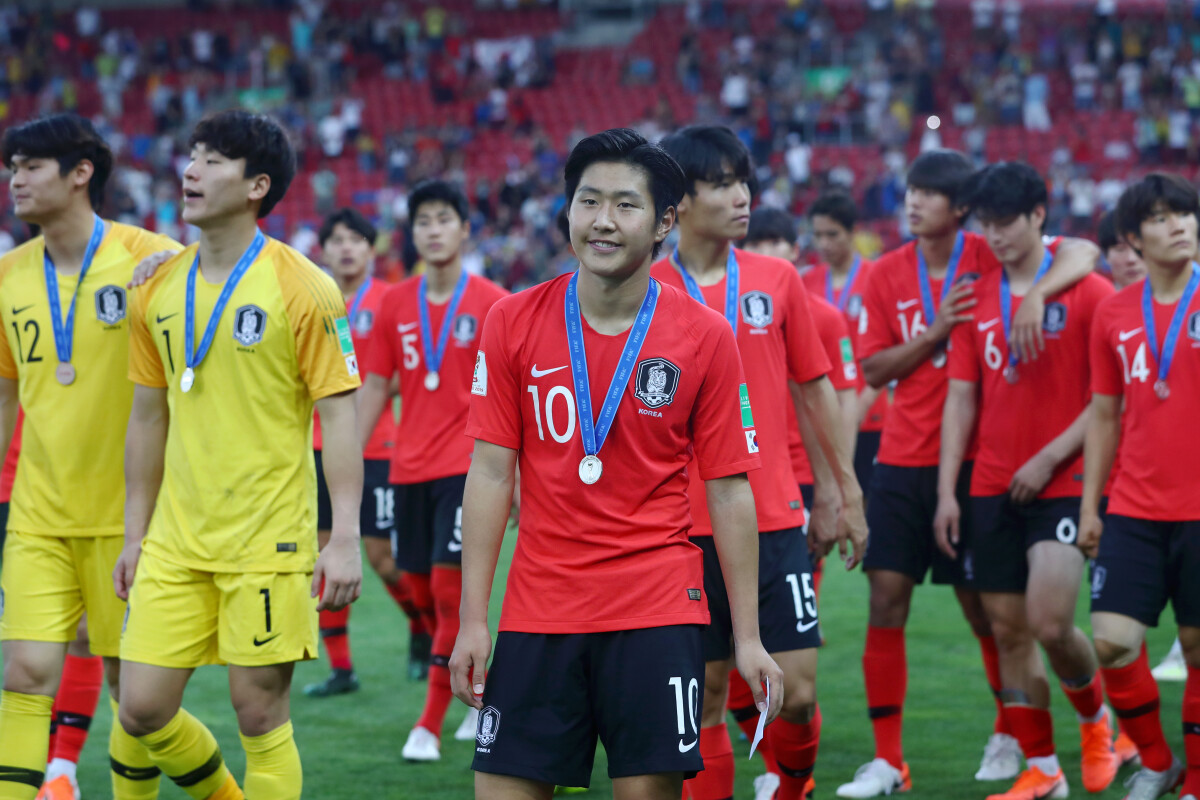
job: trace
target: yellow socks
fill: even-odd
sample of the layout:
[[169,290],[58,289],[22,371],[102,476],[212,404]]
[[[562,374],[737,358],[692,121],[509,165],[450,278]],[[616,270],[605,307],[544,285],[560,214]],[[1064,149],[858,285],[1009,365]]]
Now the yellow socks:
[[301,797],[302,781],[302,769],[299,753],[294,739],[291,721],[261,736],[251,737],[240,735],[246,756],[245,792],[255,800],[297,800]]
[[215,739],[209,730],[185,710],[181,709],[173,719],[160,730],[137,739],[147,750],[155,765],[192,798],[202,800],[218,795],[231,780],[231,776],[224,762]]
[[120,724],[118,716],[118,703],[110,698],[113,718],[109,744],[112,788],[114,800],[154,800],[158,799],[161,771],[154,763],[145,747],[136,739],[125,732]]
[[42,783],[48,756],[49,732],[53,697],[4,691],[0,695],[0,800],[34,800]]

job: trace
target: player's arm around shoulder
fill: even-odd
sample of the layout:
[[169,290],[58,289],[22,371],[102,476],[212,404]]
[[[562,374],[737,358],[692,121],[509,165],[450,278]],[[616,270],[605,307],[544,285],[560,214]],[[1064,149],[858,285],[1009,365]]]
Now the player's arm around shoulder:
[[152,233],[139,228],[134,228],[136,233],[129,243],[130,254],[137,262],[126,288],[131,290],[148,283],[158,272],[159,268],[179,254],[185,247],[166,235]]
[[1092,274],[1099,262],[1101,253],[1097,245],[1087,240],[1074,238],[1062,238],[1054,248],[1053,259],[1050,270],[1028,292],[1014,315],[1012,330],[1012,346],[1020,361],[1025,362],[1037,359],[1039,352],[1045,349],[1042,328],[1046,299],[1075,285]]

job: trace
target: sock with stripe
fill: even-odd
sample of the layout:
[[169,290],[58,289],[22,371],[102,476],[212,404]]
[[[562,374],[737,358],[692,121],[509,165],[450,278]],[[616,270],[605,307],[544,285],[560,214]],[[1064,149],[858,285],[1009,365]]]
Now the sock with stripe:
[[432,577],[430,573],[411,573],[404,573],[409,585],[412,601],[426,632],[433,635],[436,628],[436,614],[435,603],[431,585]]
[[[729,675],[727,708],[734,718],[740,730],[752,741],[756,732],[759,713],[754,701],[752,690],[736,669],[731,669]],[[778,773],[779,769],[770,742],[771,738],[765,735],[763,740],[756,749],[756,753],[761,755],[768,772]]]
[[109,741],[109,752],[113,800],[154,800],[158,799],[161,771],[154,764],[149,754],[139,741],[124,731],[118,720],[118,703],[110,698],[112,713],[112,724]]
[[53,761],[62,760],[76,765],[87,739],[88,733],[99,699],[103,682],[103,662],[99,656],[79,657],[68,654],[65,659],[62,677],[54,704],[55,712],[56,734],[51,754]]
[[217,742],[210,731],[198,720],[185,710],[181,709],[163,728],[150,734],[136,738],[146,749],[155,765],[190,797],[199,800],[240,796],[228,794],[228,786],[232,777],[222,758]]
[[1102,713],[1103,707],[1103,695],[1102,682],[1098,678],[1097,672],[1079,686],[1072,686],[1064,682],[1060,682],[1061,687],[1075,709],[1080,723],[1096,722]]
[[351,606],[349,605],[339,611],[323,610],[319,614],[319,627],[321,639],[325,646],[332,669],[349,672],[353,670],[353,666],[348,631],[348,624]]
[[437,614],[437,624],[434,630],[425,707],[416,725],[427,729],[439,737],[452,696],[448,663],[459,629],[459,610],[462,588],[462,575],[460,570],[435,565],[432,570],[431,586]]
[[385,582],[384,585],[387,592],[401,609],[409,620],[410,632],[416,634],[426,633],[420,612],[414,601],[410,584],[406,573],[402,573],[396,581],[391,583]]
[[699,735],[699,743],[700,753],[704,763],[704,769],[693,778],[685,781],[685,795],[695,800],[732,800],[734,789],[734,761],[732,745],[726,723],[722,722],[718,725],[701,728]]
[[902,769],[903,763],[902,732],[902,712],[907,686],[907,670],[904,628],[889,628],[868,626],[862,661],[869,716],[873,725],[875,744],[875,757],[884,759],[895,768]]
[[1052,718],[1048,710],[1025,705],[1005,705],[1006,716],[1025,757],[1030,766],[1037,766],[1044,774],[1053,775],[1057,773],[1059,768],[1054,746]]
[[1115,668],[1102,668],[1103,681],[1110,702],[1123,730],[1136,745],[1144,767],[1156,771],[1163,771],[1169,768],[1173,761],[1173,755],[1163,733],[1160,717],[1160,699],[1158,685],[1152,675],[1147,655],[1144,650],[1139,658],[1127,666]]
[[297,800],[301,797],[302,781],[302,769],[300,757],[294,738],[293,727],[291,721],[263,735],[251,737],[239,734],[246,756],[245,791],[252,800]]
[[1005,714],[1005,708],[1000,698],[1001,684],[998,652],[994,637],[990,636],[982,637],[977,635],[985,671],[986,677],[996,705],[996,715],[994,723],[994,733],[1012,736],[1012,731]]
[[811,779],[817,756],[822,719],[818,705],[811,722],[796,724],[779,717],[769,726],[766,738],[771,741],[778,762],[781,781],[775,800],[803,800],[805,788]]
[[48,756],[49,731],[53,697],[2,691],[0,695],[0,796],[9,800],[34,800],[44,779],[44,771]]
[[1200,669],[1189,666],[1187,680],[1184,693],[1182,713],[1186,767],[1185,781],[1179,796],[1193,795],[1200,798]]

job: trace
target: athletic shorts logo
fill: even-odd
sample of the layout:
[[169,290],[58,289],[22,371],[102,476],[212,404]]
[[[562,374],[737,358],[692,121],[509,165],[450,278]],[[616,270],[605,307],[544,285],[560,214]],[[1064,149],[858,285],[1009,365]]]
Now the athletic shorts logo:
[[1092,573],[1091,586],[1091,595],[1092,599],[1099,599],[1105,584],[1107,576],[1107,571],[1105,566],[1095,566]]
[[264,310],[254,305],[243,305],[235,311],[233,337],[242,345],[248,347],[261,342],[265,331],[267,315]]
[[1192,313],[1189,317],[1187,323],[1187,336],[1194,341],[1200,341],[1200,311]]
[[452,334],[459,346],[466,346],[475,340],[476,332],[478,328],[478,322],[476,317],[470,314],[462,314],[455,317],[452,327]]
[[114,325],[125,318],[127,306],[125,289],[115,285],[107,285],[97,290],[94,296],[97,319],[105,324]]
[[671,403],[678,388],[681,373],[679,368],[665,358],[652,358],[641,361],[638,365],[635,378],[634,396],[649,408],[654,409]]
[[360,309],[352,322],[355,332],[361,336],[365,336],[369,334],[373,327],[375,316],[373,311],[369,309]]
[[1046,305],[1044,313],[1043,326],[1043,330],[1048,333],[1055,334],[1060,333],[1065,329],[1067,321],[1067,309],[1065,305],[1059,302],[1053,302]]
[[487,371],[485,354],[483,350],[478,350],[473,376],[471,392],[474,395],[487,397]]
[[501,716],[499,711],[491,706],[486,706],[480,714],[476,739],[479,745],[486,747],[491,745],[495,740],[499,730]]
[[770,295],[756,290],[742,295],[740,301],[743,319],[748,325],[757,328],[764,328],[773,322],[773,302]]

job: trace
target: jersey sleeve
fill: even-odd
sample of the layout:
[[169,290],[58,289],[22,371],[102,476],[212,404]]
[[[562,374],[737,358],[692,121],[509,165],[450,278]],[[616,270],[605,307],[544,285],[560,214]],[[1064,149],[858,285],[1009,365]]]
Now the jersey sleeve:
[[371,332],[363,354],[363,368],[366,373],[379,375],[390,380],[397,370],[391,340],[397,333],[395,326],[393,311],[395,304],[393,292],[390,290],[382,297],[379,309],[379,317]]
[[708,362],[692,414],[693,444],[701,480],[711,480],[738,474],[761,467],[761,462],[751,403],[747,390],[738,348],[731,329],[719,324],[700,348],[701,362],[707,350]]
[[146,284],[130,292],[129,303],[129,323],[130,337],[128,378],[136,384],[154,388],[166,388],[167,378],[161,355],[156,346],[148,324],[147,310],[150,299],[160,284],[169,267],[165,264],[160,266],[154,278]]
[[293,263],[285,256],[277,256],[280,260],[277,270],[296,346],[296,355],[300,376],[314,400],[355,389],[361,385],[358,366],[344,301],[333,280],[309,263]]
[[829,375],[834,390],[839,391],[856,388],[858,373],[852,341],[845,318],[839,313],[822,317],[820,333],[824,351],[832,366]]
[[799,275],[793,270],[788,270],[786,281],[786,294],[788,305],[785,336],[789,374],[792,380],[802,384],[828,374],[831,368],[831,363],[824,350],[814,322],[808,294]]
[[863,306],[859,318],[859,348],[858,357],[860,361],[864,360],[899,343],[890,328],[885,291],[885,278],[883,270],[872,268],[865,277],[865,285],[863,291]]
[[972,323],[963,322],[953,328],[949,339],[947,372],[948,378],[977,384],[981,378],[981,372]]
[[515,348],[515,343],[508,331],[506,304],[501,303],[492,307],[485,318],[480,346],[476,354],[466,435],[473,438],[516,450],[520,449],[522,432],[520,384],[511,351]]
[[1094,394],[1113,396],[1121,396],[1124,391],[1124,383],[1123,368],[1119,356],[1111,345],[1109,339],[1109,304],[1103,304],[1097,309],[1090,332],[1089,341],[1090,356],[1089,361],[1091,388]]
[[[0,325],[0,376],[12,380],[17,380],[19,376],[17,364],[13,356],[7,336],[5,325]],[[4,283],[12,264],[8,263],[0,267],[0,298],[4,295]]]

